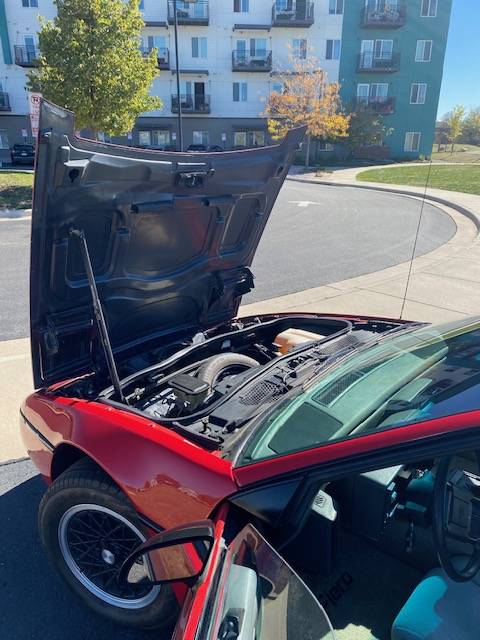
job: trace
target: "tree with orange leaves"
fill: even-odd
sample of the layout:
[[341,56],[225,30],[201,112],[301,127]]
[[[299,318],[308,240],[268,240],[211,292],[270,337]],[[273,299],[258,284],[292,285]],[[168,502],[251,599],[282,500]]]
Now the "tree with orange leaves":
[[327,75],[318,65],[317,59],[309,54],[304,58],[300,58],[290,53],[290,64],[288,70],[277,72],[277,76],[282,85],[282,92],[275,91],[271,92],[266,102],[264,113],[268,118],[268,130],[274,140],[278,140],[284,137],[289,129],[302,125],[307,125],[307,143],[305,159],[305,166],[309,167],[310,157],[310,143],[311,137],[318,138],[330,142],[347,136],[350,117],[343,112],[339,92],[339,83],[328,83]]

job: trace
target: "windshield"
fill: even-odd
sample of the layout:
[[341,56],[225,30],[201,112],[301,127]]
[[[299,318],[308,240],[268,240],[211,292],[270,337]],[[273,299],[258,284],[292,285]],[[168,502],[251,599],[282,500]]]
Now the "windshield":
[[394,336],[364,350],[356,352],[316,379],[300,396],[279,405],[255,430],[240,460],[241,464],[318,446],[329,441],[336,440],[480,408],[480,320],[467,322],[463,321],[437,327],[422,328],[404,335]]

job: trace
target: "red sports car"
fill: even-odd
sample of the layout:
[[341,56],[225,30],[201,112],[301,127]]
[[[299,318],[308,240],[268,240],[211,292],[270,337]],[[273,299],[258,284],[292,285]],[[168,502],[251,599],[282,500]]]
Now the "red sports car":
[[21,432],[30,456],[50,486],[39,508],[39,530],[49,557],[68,585],[95,611],[123,624],[149,629],[175,623],[175,639],[286,639],[319,638],[399,640],[474,640],[480,627],[480,468],[480,323],[477,318],[439,327],[391,319],[295,313],[236,318],[241,296],[253,288],[252,257],[304,132],[295,129],[277,146],[235,152],[186,154],[120,147],[76,138],[72,114],[46,102],[42,104],[32,223],[31,278],[31,338],[35,391],[21,407]]

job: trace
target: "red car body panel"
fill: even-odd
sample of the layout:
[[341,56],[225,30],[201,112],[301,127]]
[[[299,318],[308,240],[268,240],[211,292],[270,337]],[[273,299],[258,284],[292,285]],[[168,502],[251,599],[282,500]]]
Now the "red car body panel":
[[228,505],[224,504],[220,509],[215,520],[215,542],[210,557],[208,565],[202,578],[196,585],[194,589],[188,590],[185,595],[181,610],[172,638],[172,640],[195,640],[197,633],[199,623],[204,614],[205,608],[212,584],[212,579],[219,562],[222,550],[220,542],[224,532],[226,519],[228,514]]
[[[49,395],[44,392],[36,392],[27,399],[22,409],[23,416],[60,452],[63,444],[72,445],[89,456],[116,481],[139,512],[164,528],[170,528],[183,523],[208,517],[218,503],[238,489],[234,480],[231,463],[185,439],[176,433],[143,417],[122,411],[101,403]],[[22,432],[29,454],[43,476],[50,480],[53,455],[31,429],[25,425]]]
[[399,427],[349,439],[235,468],[230,461],[220,458],[217,452],[209,452],[172,431],[143,417],[122,411],[105,404],[50,395],[44,392],[36,392],[27,399],[22,409],[23,416],[56,448],[53,454],[29,427],[22,427],[22,435],[29,454],[41,473],[47,480],[51,480],[53,457],[61,452],[62,445],[71,445],[88,455],[113,478],[125,492],[137,510],[165,529],[197,519],[207,518],[222,501],[242,487],[290,472],[358,455],[460,430],[480,427],[480,410]]

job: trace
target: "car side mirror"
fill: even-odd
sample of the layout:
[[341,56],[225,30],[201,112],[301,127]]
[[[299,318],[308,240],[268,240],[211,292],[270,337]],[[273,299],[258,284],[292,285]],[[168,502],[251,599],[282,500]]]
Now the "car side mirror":
[[204,520],[168,530],[155,535],[139,546],[130,554],[121,566],[118,576],[118,582],[141,586],[156,585],[179,581],[189,582],[201,575],[207,563],[214,541],[214,527],[212,521]]

